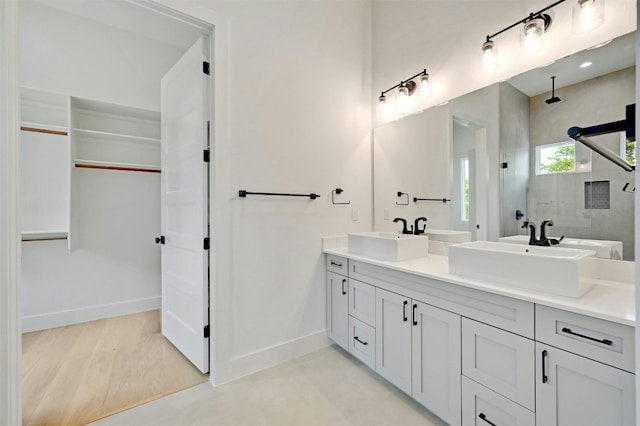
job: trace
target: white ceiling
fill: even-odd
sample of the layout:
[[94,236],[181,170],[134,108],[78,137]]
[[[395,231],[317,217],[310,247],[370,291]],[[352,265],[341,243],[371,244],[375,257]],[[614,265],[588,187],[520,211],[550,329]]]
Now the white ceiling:
[[165,14],[149,10],[149,1],[143,0],[132,1],[124,0],[27,0],[27,1],[49,7],[90,20],[104,24],[120,30],[129,32],[145,37],[176,47],[188,49],[203,32],[202,28],[198,28],[196,21],[185,18],[181,21]]
[[[514,77],[507,82],[530,97],[551,91],[551,77],[556,75],[555,84],[556,89],[574,84],[635,65],[635,32],[620,37],[601,47],[593,49],[588,49],[558,60],[547,66],[534,69]],[[580,68],[580,64],[591,62],[591,66],[584,68]]]

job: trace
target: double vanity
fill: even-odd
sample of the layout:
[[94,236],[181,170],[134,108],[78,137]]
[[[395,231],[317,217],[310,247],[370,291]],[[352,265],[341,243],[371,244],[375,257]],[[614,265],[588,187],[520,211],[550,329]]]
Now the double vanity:
[[342,237],[328,237],[323,240],[326,263],[327,334],[332,340],[450,425],[518,426],[603,425],[635,425],[635,300],[633,284],[633,263],[600,259],[591,251],[491,242],[448,243],[448,256],[435,254],[429,247],[431,238],[390,233],[364,233]]

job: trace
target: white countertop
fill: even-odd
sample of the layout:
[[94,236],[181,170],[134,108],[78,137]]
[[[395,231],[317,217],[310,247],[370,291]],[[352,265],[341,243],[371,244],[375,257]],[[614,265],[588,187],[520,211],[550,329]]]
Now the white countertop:
[[595,281],[595,286],[580,298],[575,298],[553,295],[520,288],[496,285],[481,281],[469,279],[449,273],[448,257],[432,254],[423,258],[399,262],[381,261],[349,253],[348,249],[338,247],[328,248],[325,244],[324,253],[331,254],[403,272],[438,280],[531,302],[628,325],[635,326],[635,285],[631,282],[610,281],[601,279]]

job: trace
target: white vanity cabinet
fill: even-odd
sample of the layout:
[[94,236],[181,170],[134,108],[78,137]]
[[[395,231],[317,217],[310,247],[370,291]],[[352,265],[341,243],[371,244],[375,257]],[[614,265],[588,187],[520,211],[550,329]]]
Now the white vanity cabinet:
[[329,337],[450,425],[477,426],[623,426],[635,424],[635,331],[634,327],[473,288],[466,287],[377,264],[327,254],[327,327]]
[[633,327],[536,304],[536,426],[570,426],[574,425],[589,426],[603,425],[612,426],[635,426],[635,375],[631,373],[634,369],[635,343]]
[[327,335],[334,341],[346,350],[349,350],[349,329],[348,306],[348,279],[346,275],[341,275],[335,271],[346,271],[348,261],[344,258],[340,258],[328,255],[327,260],[326,291],[326,313]]
[[536,426],[543,426],[631,426],[635,425],[635,375],[578,355],[540,343],[536,343],[537,380],[536,387]]
[[420,302],[405,296],[377,288],[376,293],[376,371],[385,378],[451,425],[460,425],[460,316]]

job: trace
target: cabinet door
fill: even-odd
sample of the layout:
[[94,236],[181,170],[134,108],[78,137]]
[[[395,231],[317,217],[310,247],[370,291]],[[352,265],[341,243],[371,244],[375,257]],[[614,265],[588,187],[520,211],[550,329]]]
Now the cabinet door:
[[536,425],[541,426],[630,426],[635,425],[635,375],[571,353],[536,342],[536,361],[538,366],[536,373],[537,382],[536,389]]
[[535,360],[535,350],[534,341],[463,317],[462,324],[462,374],[506,397],[532,411],[535,407],[535,378],[534,374]]
[[348,339],[349,331],[348,308],[348,287],[347,278],[332,272],[327,271],[326,295],[327,333],[328,337],[348,351],[349,345]]
[[460,407],[461,401],[461,346],[460,339],[461,327],[459,315],[425,304],[413,301],[411,308],[412,334],[412,397],[418,401],[450,425],[460,425],[461,419]]
[[406,393],[411,395],[411,323],[409,319],[411,313],[410,298],[376,288],[376,371],[382,376]]

